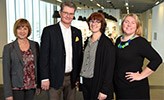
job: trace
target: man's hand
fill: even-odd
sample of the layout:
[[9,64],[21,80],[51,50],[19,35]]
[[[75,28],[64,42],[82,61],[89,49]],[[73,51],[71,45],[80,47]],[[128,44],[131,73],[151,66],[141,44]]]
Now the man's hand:
[[50,81],[48,80],[42,80],[41,84],[41,88],[44,90],[49,90],[50,85]]
[[107,95],[100,92],[99,91],[98,100],[105,100],[107,97]]

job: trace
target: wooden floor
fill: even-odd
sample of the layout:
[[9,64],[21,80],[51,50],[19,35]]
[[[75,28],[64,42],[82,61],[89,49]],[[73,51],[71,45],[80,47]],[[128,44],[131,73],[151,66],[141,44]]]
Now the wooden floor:
[[1,84],[0,86],[0,100],[4,100],[3,97],[4,99],[3,94],[3,89]]
[[[150,88],[152,89],[150,89],[151,91],[150,90],[151,100],[164,100],[164,86],[151,86]],[[48,100],[48,93],[44,91],[42,91],[40,95],[35,97],[35,100]],[[83,100],[82,93],[81,92],[77,92],[77,98],[76,96],[77,99],[75,100]],[[3,96],[3,92],[2,85],[0,87],[0,100],[4,100]]]
[[[164,62],[163,65],[162,63],[160,67],[154,74],[149,77],[150,85],[150,92],[151,100],[164,100]],[[48,93],[44,91],[42,91],[40,95],[35,97],[35,100],[48,100]],[[0,85],[0,100],[4,100],[3,93],[3,85]],[[76,99],[77,100],[83,100],[83,97],[81,92],[77,92]]]
[[[48,97],[48,92],[44,91],[42,91],[39,95],[35,96],[35,100],[49,100]],[[0,85],[0,100],[5,100],[4,97],[4,96],[3,93],[4,95],[3,89],[3,85]],[[77,92],[76,99],[77,100],[83,100],[82,93],[81,92]]]

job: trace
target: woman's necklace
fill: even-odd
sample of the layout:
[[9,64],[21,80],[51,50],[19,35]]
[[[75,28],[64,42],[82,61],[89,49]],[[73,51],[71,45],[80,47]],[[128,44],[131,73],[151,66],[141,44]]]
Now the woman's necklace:
[[[134,34],[127,42],[123,44],[121,40],[120,43],[116,46],[121,49],[122,49],[129,45],[131,41],[132,40],[136,37],[135,36]],[[125,37],[123,35],[120,37]]]

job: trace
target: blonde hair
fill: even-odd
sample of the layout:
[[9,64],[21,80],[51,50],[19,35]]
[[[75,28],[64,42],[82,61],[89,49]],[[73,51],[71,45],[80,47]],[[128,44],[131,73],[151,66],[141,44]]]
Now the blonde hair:
[[20,27],[25,27],[25,25],[28,29],[28,36],[27,37],[31,35],[31,31],[32,31],[30,23],[29,24],[28,20],[21,18],[17,20],[14,25],[13,31],[15,36],[17,37],[17,29]]
[[142,33],[142,28],[141,23],[138,16],[136,14],[132,13],[129,14],[125,15],[121,24],[121,29],[123,34],[124,33],[123,28],[123,24],[126,18],[129,17],[129,16],[134,18],[137,26],[135,34],[139,35],[140,37]]

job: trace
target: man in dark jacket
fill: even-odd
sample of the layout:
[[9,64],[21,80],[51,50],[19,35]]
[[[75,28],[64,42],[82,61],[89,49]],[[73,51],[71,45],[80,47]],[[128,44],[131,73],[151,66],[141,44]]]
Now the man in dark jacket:
[[60,22],[54,25],[51,25],[44,28],[43,33],[41,38],[40,59],[41,86],[43,90],[49,90],[50,96],[50,100],[58,100],[60,99],[60,95],[63,91],[63,96],[64,100],[74,100],[75,98],[75,89],[76,83],[79,78],[79,73],[81,68],[82,54],[82,38],[81,31],[78,29],[72,26],[71,25],[72,19],[73,21],[74,14],[76,10],[76,6],[71,2],[65,2],[61,4],[61,8],[60,12],[61,20]]

